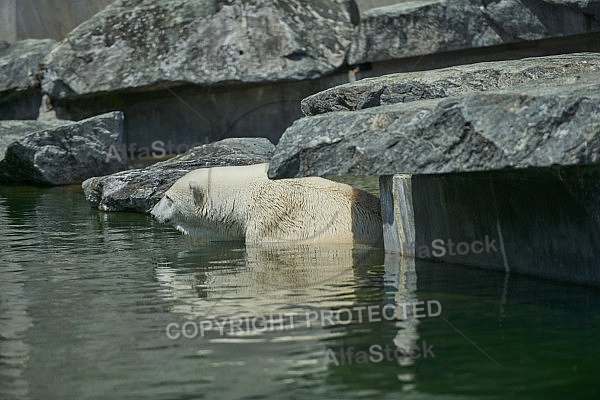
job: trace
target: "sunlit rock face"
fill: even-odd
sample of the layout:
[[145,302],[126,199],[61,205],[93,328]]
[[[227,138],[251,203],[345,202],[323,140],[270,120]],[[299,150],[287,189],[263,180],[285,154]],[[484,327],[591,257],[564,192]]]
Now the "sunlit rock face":
[[[468,64],[439,69],[390,74],[336,86],[310,96],[302,100],[302,110],[305,115],[309,116],[336,111],[352,111],[400,103],[408,103],[422,100],[444,98],[464,95],[470,93],[483,92],[498,89],[505,89],[539,80],[561,79],[563,83],[574,82],[579,75],[586,73],[600,74],[600,53],[575,53],[560,55]],[[562,83],[558,80],[556,84]]]
[[119,0],[74,29],[44,60],[41,70],[43,91],[50,96],[58,118],[77,120],[117,109],[126,114],[127,142],[148,147],[155,141],[172,142],[176,148],[198,142],[205,143],[233,137],[266,137],[275,143],[287,127],[302,114],[297,104],[303,97],[348,80],[343,71],[354,28],[349,1],[338,0],[301,1],[297,0],[224,1],[218,0],[153,0],[133,1]]
[[[488,90],[472,90],[466,86],[461,90],[445,89],[443,84],[421,82],[422,88],[437,92],[424,94],[425,100],[411,98],[419,95],[419,88],[405,94],[409,101],[402,102],[402,91],[413,83],[414,75],[398,74],[392,77],[368,80],[365,85],[381,86],[379,92],[390,91],[382,105],[361,105],[358,99],[356,111],[327,112],[298,120],[285,132],[277,146],[269,167],[269,178],[284,178],[320,175],[391,175],[399,173],[422,174],[468,172],[523,168],[596,164],[600,158],[600,118],[597,110],[600,105],[600,87],[597,65],[576,73],[577,68],[557,73],[549,70],[550,79],[545,78],[522,80],[516,72],[513,77],[523,83],[513,85],[508,80],[498,88],[493,87]],[[485,67],[502,71],[501,65],[484,65],[438,70],[450,79],[459,79],[469,68],[482,77]],[[323,104],[332,106],[353,90],[349,85],[334,92]],[[575,56],[582,64],[588,57],[592,63],[598,58],[592,54]],[[531,72],[536,73],[536,60],[529,60]],[[365,97],[376,92],[366,89]],[[561,56],[563,60],[569,63],[569,56]],[[455,93],[445,96],[444,90]]]
[[207,85],[310,79],[331,73],[343,65],[353,30],[348,2],[333,0],[306,2],[295,0],[276,1],[168,0],[121,0],[114,3],[75,29],[45,60],[43,88],[53,96],[59,98],[109,91],[116,91],[185,83]]

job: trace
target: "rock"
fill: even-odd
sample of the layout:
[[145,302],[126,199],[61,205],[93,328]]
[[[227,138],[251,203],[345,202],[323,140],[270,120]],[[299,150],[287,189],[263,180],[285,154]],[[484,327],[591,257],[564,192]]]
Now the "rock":
[[439,0],[426,1],[408,1],[393,5],[370,9],[364,12],[348,56],[348,62],[352,65],[463,49],[476,48],[591,32],[600,31],[600,0],[498,0],[481,2],[476,0],[455,1]]
[[510,42],[541,39],[549,37],[572,35],[589,32],[596,32],[600,30],[600,1],[595,0],[501,0],[488,3],[482,10],[490,25],[495,25],[498,33],[506,42]]
[[44,56],[48,54],[56,44],[55,40],[47,39],[29,39],[9,44],[0,40],[0,119],[36,119],[41,100],[40,82],[37,75],[39,71],[39,65]]
[[92,206],[104,211],[134,211],[144,213],[148,213],[172,185],[177,180],[192,170],[205,167],[246,165],[269,162],[274,150],[274,145],[265,138],[229,138],[194,148],[183,154],[166,161],[160,162],[145,168],[125,171],[107,176],[91,178],[83,182],[82,186],[88,201]]
[[75,29],[45,60],[43,89],[57,99],[95,93],[136,89],[163,89],[169,86],[185,84],[214,85],[311,79],[332,73],[343,66],[353,32],[349,2],[345,0],[320,0],[308,2],[297,0],[259,0],[250,2],[239,0],[118,0]]
[[398,3],[402,1],[408,1],[406,0],[354,0],[361,14],[365,12],[366,10],[394,4]]
[[467,94],[461,97],[416,101],[369,108],[357,111],[335,112],[304,118],[295,122],[284,134],[278,144],[269,169],[269,178],[285,178],[315,175],[363,175],[422,174],[497,170],[507,168],[520,168],[595,164],[600,162],[600,80],[597,72],[573,77],[535,81],[501,90]]
[[71,123],[73,121],[63,120],[49,119],[41,121],[33,120],[0,120],[0,159],[1,161],[4,157],[6,149],[11,143],[23,138],[31,133],[52,128]]
[[383,105],[461,95],[471,91],[484,91],[503,88],[525,83],[535,79],[545,79],[572,76],[585,72],[600,71],[600,53],[580,53],[563,55],[463,65],[435,70],[393,74],[361,80],[355,82],[337,86],[308,97],[302,101],[302,110],[305,115],[314,115],[332,111],[356,110]]
[[89,177],[113,173],[127,168],[126,160],[120,161],[112,160],[106,161],[107,155],[111,145],[121,147],[124,140],[123,127],[123,114],[119,112],[114,112],[71,123],[32,133],[10,144],[6,150],[5,157],[0,163],[0,181],[7,182],[29,182],[53,185],[60,185],[80,183]]
[[10,44],[6,42],[0,42],[0,77],[0,93],[15,92],[27,90],[32,88],[39,87],[39,82],[36,76],[39,69],[39,64],[44,57],[56,46],[56,41],[49,39],[28,39]]

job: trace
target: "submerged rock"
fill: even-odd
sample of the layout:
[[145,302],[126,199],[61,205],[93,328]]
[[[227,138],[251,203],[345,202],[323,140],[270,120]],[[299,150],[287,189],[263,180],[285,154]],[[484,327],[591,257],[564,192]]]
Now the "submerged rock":
[[476,0],[453,1],[441,0],[428,0],[424,1],[403,1],[398,4],[370,9],[363,14],[348,56],[348,63],[357,64],[395,59],[449,51],[483,47],[600,31],[600,0],[504,0],[483,2]]
[[[111,146],[121,146],[124,140],[123,129],[123,114],[119,112],[113,112],[77,122],[57,122],[58,126],[29,134],[13,142],[7,147],[4,158],[0,163],[0,182],[27,182],[57,185],[80,183],[89,177],[113,173],[127,168],[126,160],[107,160],[107,155]],[[47,124],[47,121],[37,123]]]
[[104,92],[144,88],[159,88],[186,83],[204,85],[284,81],[316,78],[334,72],[344,64],[353,31],[349,2],[345,0],[321,0],[308,2],[299,0],[226,1],[222,0],[118,0],[75,29],[45,60],[43,87],[52,97],[61,98]]
[[39,65],[42,60],[57,44],[53,39],[29,39],[9,44],[0,40],[0,119],[33,119],[37,118],[42,96],[40,88],[39,75]]
[[231,138],[193,148],[184,154],[145,168],[129,170],[106,176],[91,178],[82,183],[86,198],[91,205],[103,211],[134,211],[144,213],[148,213],[172,185],[177,180],[192,170],[205,167],[247,165],[267,162],[271,159],[275,146],[265,138]]

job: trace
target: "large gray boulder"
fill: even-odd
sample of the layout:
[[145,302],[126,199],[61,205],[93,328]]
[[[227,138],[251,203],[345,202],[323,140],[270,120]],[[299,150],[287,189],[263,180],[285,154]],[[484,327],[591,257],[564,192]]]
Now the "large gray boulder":
[[194,148],[183,154],[166,161],[160,162],[145,168],[128,170],[111,175],[91,178],[82,183],[86,198],[91,205],[103,211],[134,211],[144,213],[148,213],[177,179],[194,169],[218,166],[247,165],[267,162],[271,159],[275,146],[265,138],[229,138]]
[[12,143],[32,133],[71,123],[73,121],[52,119],[46,120],[0,120],[0,161],[4,158],[7,147]]
[[368,10],[362,15],[359,27],[348,56],[348,64],[356,64],[388,60],[463,49],[476,48],[592,32],[600,31],[600,0],[494,0],[490,1],[468,0],[460,1],[438,0],[418,1],[414,0]]
[[123,147],[124,140],[123,127],[123,114],[119,112],[113,112],[77,122],[73,122],[29,134],[9,145],[6,150],[4,159],[0,163],[0,182],[28,182],[55,185],[61,185],[79,183],[90,177],[114,173],[127,168],[127,160],[106,159],[112,145],[118,148]]
[[311,79],[332,73],[343,65],[353,32],[349,2],[345,0],[318,0],[309,2],[298,0],[259,0],[250,2],[243,0],[118,0],[75,29],[45,60],[43,89],[56,99],[101,92],[156,88],[184,84],[214,85]]
[[385,75],[380,77],[365,79],[331,88],[305,98],[302,102],[302,110],[305,115],[314,115],[334,111],[350,111],[390,104],[455,96],[474,91],[485,91],[510,87],[537,79],[547,79],[573,76],[586,72],[600,71],[600,53],[580,53],[563,55],[461,65],[442,69]]
[[270,165],[269,178],[284,178],[314,175],[362,175],[425,174],[498,170],[506,168],[521,168],[596,164],[600,162],[600,80],[597,72],[570,77],[535,81],[501,90],[469,94],[457,97],[400,103],[354,111],[331,112],[298,120],[282,136]]
[[39,77],[39,65],[43,58],[56,46],[56,41],[49,39],[29,39],[9,44],[0,40],[0,119],[36,119],[41,101],[41,95]]

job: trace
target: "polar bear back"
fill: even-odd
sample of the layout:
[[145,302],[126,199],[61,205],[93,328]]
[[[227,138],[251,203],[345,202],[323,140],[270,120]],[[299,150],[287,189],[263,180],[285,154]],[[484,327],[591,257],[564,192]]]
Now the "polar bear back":
[[292,242],[292,241],[322,243],[369,243],[377,241],[381,236],[382,227],[378,199],[374,196],[348,185],[316,177],[263,181],[251,191],[251,202],[257,211],[250,214],[247,224],[246,241],[251,243],[264,241],[273,242],[281,241]]

